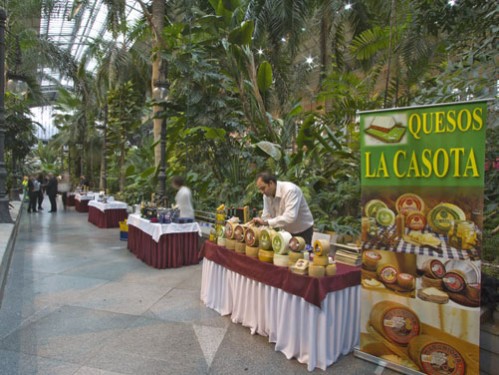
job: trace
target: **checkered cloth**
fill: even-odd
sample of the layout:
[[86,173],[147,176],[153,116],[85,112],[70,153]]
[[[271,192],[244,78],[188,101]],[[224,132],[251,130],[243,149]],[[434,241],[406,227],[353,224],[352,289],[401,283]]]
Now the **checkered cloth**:
[[[423,233],[431,233],[440,239],[441,243],[437,249],[427,246],[414,245],[401,240],[397,242],[395,248],[390,248],[389,246],[372,241],[366,241],[363,245],[363,249],[388,250],[394,251],[400,253],[404,253],[420,255],[425,255],[442,258],[466,260],[466,259],[475,260],[479,259],[479,252],[474,248],[470,250],[460,250],[453,247],[448,243],[447,236],[433,232],[428,226],[423,231]],[[396,229],[395,225],[393,225],[384,230],[390,235],[394,233]]]

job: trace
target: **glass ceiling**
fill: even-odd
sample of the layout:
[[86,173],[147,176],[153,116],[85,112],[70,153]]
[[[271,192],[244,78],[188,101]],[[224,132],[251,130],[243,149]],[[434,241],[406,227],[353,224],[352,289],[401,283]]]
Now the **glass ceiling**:
[[[45,36],[62,48],[68,50],[77,61],[81,61],[90,43],[95,39],[102,38],[109,40],[113,37],[106,29],[106,20],[108,12],[107,6],[100,0],[56,0],[53,8],[50,14],[42,14],[40,25],[40,36]],[[142,15],[140,7],[136,0],[126,0],[126,17],[128,23],[132,23]],[[56,72],[44,68],[45,73],[59,80],[61,79]],[[86,69],[92,72],[95,67],[95,61],[90,60]],[[61,82],[65,85],[72,86],[72,82]],[[49,82],[41,82],[42,87]]]

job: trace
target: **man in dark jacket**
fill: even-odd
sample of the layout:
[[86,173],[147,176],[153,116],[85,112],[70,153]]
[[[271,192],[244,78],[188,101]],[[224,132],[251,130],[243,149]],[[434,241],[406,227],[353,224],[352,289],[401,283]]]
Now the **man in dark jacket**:
[[48,181],[46,187],[46,193],[49,198],[51,205],[51,210],[48,212],[56,212],[57,208],[56,203],[56,197],[58,190],[58,182],[55,176],[51,173],[48,176]]

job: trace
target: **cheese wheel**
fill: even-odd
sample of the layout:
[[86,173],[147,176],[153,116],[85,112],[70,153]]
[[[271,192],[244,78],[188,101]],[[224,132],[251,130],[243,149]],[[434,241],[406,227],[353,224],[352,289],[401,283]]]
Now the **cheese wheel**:
[[423,212],[425,207],[424,202],[421,197],[415,194],[411,193],[405,193],[400,196],[396,201],[395,205],[397,212],[402,214],[407,215],[413,211],[418,211]]
[[328,276],[332,276],[336,275],[337,268],[335,263],[331,263],[333,264],[328,264],[326,267],[326,275]]
[[297,236],[293,236],[289,242],[289,248],[291,251],[298,252],[302,251],[305,248],[306,244],[304,238]]
[[314,265],[318,266],[322,266],[324,267],[328,265],[329,263],[329,258],[327,255],[323,256],[314,255],[313,262]]
[[302,259],[304,258],[304,254],[300,252],[295,252],[291,251],[293,252],[289,252],[289,255],[288,253],[290,263],[295,264],[297,260]]
[[377,199],[373,199],[366,203],[364,207],[365,213],[367,217],[375,217],[378,209],[383,208],[387,208],[387,205],[382,201]]
[[451,292],[457,293],[461,292],[465,289],[466,285],[466,280],[465,276],[463,272],[459,270],[452,270],[454,271],[447,272],[443,278],[443,283],[445,288]]
[[314,241],[313,246],[314,255],[317,256],[328,256],[330,249],[330,242],[327,240],[322,239],[318,239]]
[[479,283],[475,285],[467,285],[465,289],[465,296],[471,300],[479,300],[480,298],[480,292],[481,292]]
[[376,221],[379,225],[387,227],[395,224],[395,213],[391,210],[388,208],[381,208],[377,210],[376,215]]
[[289,257],[288,255],[276,254],[275,252],[273,259],[274,266],[275,265],[281,267],[288,267],[289,265]]
[[381,281],[386,284],[395,284],[397,281],[397,276],[399,272],[397,267],[391,264],[387,263],[382,263],[378,265],[376,272],[377,275],[380,280]]
[[462,354],[457,351],[454,347],[445,342],[437,340],[433,337],[428,335],[421,335],[412,339],[408,346],[409,357],[414,361],[425,374],[434,375],[464,375],[466,372],[466,365]]
[[243,254],[245,254],[246,250],[246,246],[244,242],[240,242],[236,241],[235,244],[235,252]]
[[225,247],[225,240],[227,240],[223,237],[218,237],[217,240],[217,245]]
[[235,247],[236,241],[232,239],[226,238],[225,241],[225,247],[229,250],[235,250]]
[[258,259],[263,262],[272,263],[273,263],[274,252],[269,250],[259,249],[258,255]]
[[326,267],[313,264],[310,264],[308,268],[308,272],[309,276],[316,277],[324,277],[326,272]]
[[405,226],[411,229],[411,230],[422,231],[426,226],[426,218],[424,214],[422,212],[418,211],[413,211],[408,213],[405,219]]
[[443,283],[441,278],[437,279],[431,278],[425,275],[423,275],[421,279],[421,285],[423,288],[434,287],[438,289],[443,289]]
[[224,237],[225,235],[225,227],[221,226],[219,226],[217,230],[217,237]]
[[225,226],[225,235],[227,239],[232,239],[234,238],[234,234],[235,226],[238,224],[231,222],[227,222]]
[[459,207],[453,204],[445,203],[441,203],[436,206],[428,213],[427,217],[427,221],[429,225],[435,232],[443,234],[447,234],[451,228],[453,222],[458,221],[467,220],[464,211]]
[[247,245],[252,247],[256,247],[259,245],[260,229],[254,226],[251,226],[247,228],[245,235],[245,241]]
[[415,279],[413,275],[406,273],[399,273],[397,276],[397,284],[402,288],[406,290],[413,290],[414,288],[415,283]]
[[287,254],[288,252],[289,247],[288,246],[292,236],[289,232],[283,231],[279,231],[274,237],[272,240],[272,247],[275,253],[280,254]]
[[237,224],[234,229],[234,239],[239,242],[244,242],[245,238],[245,234],[247,227],[246,225],[241,224]]
[[373,306],[370,315],[370,321],[373,328],[390,342],[400,345],[405,346],[415,337],[419,335],[421,330],[421,325],[418,317],[415,312],[406,306],[392,301],[385,300],[380,302]]
[[259,247],[254,247],[246,245],[245,248],[245,254],[250,257],[254,258],[258,258]]
[[259,238],[260,244],[260,248],[267,250],[270,250],[272,247],[272,241],[277,232],[274,230],[270,228],[265,228],[261,230],[260,235],[260,240]]
[[444,277],[446,270],[444,265],[440,260],[436,259],[427,259],[423,264],[422,269],[424,274],[428,277],[436,279],[440,279]]
[[378,263],[381,259],[382,258],[380,253],[376,251],[370,250],[366,251],[364,251],[362,255],[362,263],[364,268],[368,270],[375,271],[376,271]]

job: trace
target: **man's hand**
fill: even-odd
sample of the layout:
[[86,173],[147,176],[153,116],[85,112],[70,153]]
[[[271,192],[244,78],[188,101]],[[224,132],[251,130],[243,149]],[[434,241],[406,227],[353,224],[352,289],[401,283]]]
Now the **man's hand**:
[[264,226],[268,226],[268,221],[265,220],[259,217],[255,217],[257,218],[253,218],[251,222],[252,222],[252,224],[262,225]]

